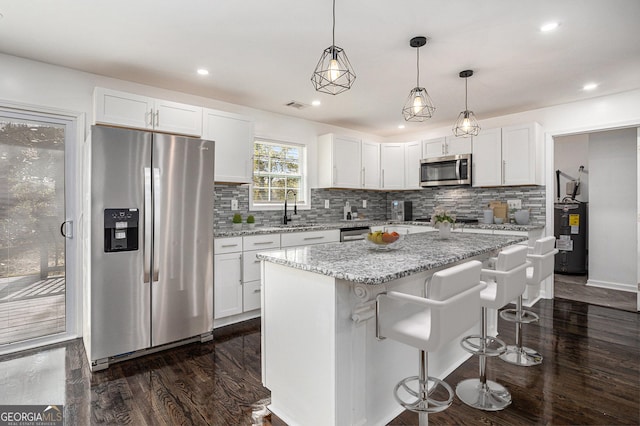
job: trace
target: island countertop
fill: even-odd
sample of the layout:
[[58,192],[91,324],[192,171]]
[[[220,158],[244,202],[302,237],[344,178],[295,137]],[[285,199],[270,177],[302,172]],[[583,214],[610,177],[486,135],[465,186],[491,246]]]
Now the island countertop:
[[346,243],[331,243],[262,252],[257,254],[258,259],[357,283],[373,285],[383,284],[412,274],[433,269],[476,256],[489,253],[507,246],[526,241],[528,237],[515,235],[495,235],[464,233],[452,233],[448,239],[440,239],[437,232],[406,235],[399,249],[387,251],[378,251],[370,249],[368,244],[365,240]]

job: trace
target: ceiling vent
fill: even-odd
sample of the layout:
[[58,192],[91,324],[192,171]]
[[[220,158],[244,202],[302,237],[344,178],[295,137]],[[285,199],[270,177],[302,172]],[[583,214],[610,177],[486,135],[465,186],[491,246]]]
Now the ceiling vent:
[[309,107],[309,105],[301,103],[302,102],[294,101],[293,100],[285,104],[288,107],[294,108],[300,110]]

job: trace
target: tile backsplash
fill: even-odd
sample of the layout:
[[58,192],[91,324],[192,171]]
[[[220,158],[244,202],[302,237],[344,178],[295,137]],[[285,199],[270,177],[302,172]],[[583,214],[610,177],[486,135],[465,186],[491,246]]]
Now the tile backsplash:
[[[413,218],[430,217],[435,207],[443,207],[460,217],[481,218],[483,209],[493,200],[505,201],[509,199],[521,199],[523,209],[530,209],[531,224],[545,224],[545,186],[528,186],[524,187],[501,187],[484,188],[462,187],[427,188],[422,190],[389,192],[375,191],[332,189],[311,189],[311,210],[298,210],[299,222],[335,222],[343,219],[343,207],[347,200],[358,212],[360,217],[373,220],[384,220],[390,217],[389,205],[392,200],[412,201]],[[214,191],[214,230],[230,229],[233,213],[240,213],[245,221],[248,214],[255,215],[257,225],[275,225],[281,223],[284,210],[270,211],[249,211],[249,185],[216,184]],[[238,200],[238,211],[231,211],[231,202],[234,198]],[[325,200],[329,200],[330,208],[324,209]],[[367,208],[362,207],[362,200],[367,200]]]

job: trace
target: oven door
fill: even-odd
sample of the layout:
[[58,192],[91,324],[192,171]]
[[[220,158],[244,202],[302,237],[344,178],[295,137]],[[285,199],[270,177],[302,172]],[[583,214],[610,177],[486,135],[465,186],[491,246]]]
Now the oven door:
[[462,155],[457,155],[433,158],[421,160],[420,169],[421,186],[425,187],[451,185],[471,185],[471,154],[464,154]]

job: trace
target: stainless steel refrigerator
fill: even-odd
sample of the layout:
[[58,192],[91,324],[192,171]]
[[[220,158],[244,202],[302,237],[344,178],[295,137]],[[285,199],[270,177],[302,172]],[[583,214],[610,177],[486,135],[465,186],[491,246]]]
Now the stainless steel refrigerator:
[[90,182],[89,220],[90,265],[86,265],[90,282],[85,284],[85,318],[83,335],[92,370],[99,370],[120,359],[138,355],[163,345],[195,337],[210,341],[213,325],[213,242],[214,142],[173,135],[98,126],[93,126],[85,161],[90,164],[90,172],[84,174]]

